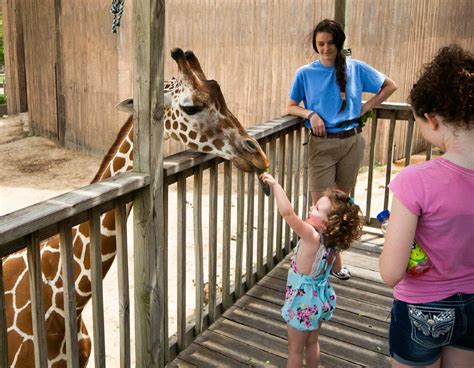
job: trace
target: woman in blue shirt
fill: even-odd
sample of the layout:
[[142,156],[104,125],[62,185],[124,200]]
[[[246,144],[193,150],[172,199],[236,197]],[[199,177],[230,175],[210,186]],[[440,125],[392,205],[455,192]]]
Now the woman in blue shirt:
[[[358,171],[364,154],[365,142],[361,134],[360,117],[384,101],[396,91],[397,87],[394,81],[362,61],[347,59],[343,51],[343,45],[346,37],[342,28],[336,21],[324,19],[314,28],[312,38],[313,49],[319,54],[319,59],[298,69],[289,92],[288,113],[306,119],[306,126],[311,129],[312,137],[309,143],[309,185],[313,205],[317,202],[326,189],[337,188],[349,194],[355,185]],[[362,95],[365,91],[375,95],[362,105]],[[348,272],[344,267],[336,276],[344,279],[350,277]]]

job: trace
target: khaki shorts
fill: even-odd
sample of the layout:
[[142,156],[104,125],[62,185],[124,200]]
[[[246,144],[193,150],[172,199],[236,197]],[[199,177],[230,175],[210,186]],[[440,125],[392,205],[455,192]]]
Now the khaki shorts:
[[328,138],[312,136],[309,143],[309,188],[311,192],[321,192],[334,187],[344,188],[351,190],[355,185],[359,169],[363,158],[365,146],[364,136],[360,133],[347,138]]

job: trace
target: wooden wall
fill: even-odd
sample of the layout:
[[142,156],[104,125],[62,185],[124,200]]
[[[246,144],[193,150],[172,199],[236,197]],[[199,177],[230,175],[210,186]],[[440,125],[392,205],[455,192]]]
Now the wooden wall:
[[[309,36],[315,23],[334,14],[334,0],[166,0],[166,51],[175,46],[195,51],[207,76],[219,82],[229,107],[246,127],[286,113],[287,92],[296,68],[315,59]],[[54,71],[50,65],[54,59],[56,43],[61,47],[57,57],[62,75],[59,85],[60,95],[64,97],[64,121],[66,146],[99,154],[105,153],[126,116],[113,110],[113,106],[121,99],[132,94],[131,45],[131,18],[133,0],[125,1],[125,13],[118,34],[111,34],[110,0],[62,0],[58,42],[51,39],[55,28],[53,0],[41,1],[25,0],[24,18],[35,19],[26,23],[25,44],[27,52],[28,101],[34,133],[51,136],[59,136],[54,83]],[[404,102],[422,64],[430,60],[440,46],[455,42],[472,51],[474,47],[474,3],[470,0],[347,0],[346,21],[347,45],[352,48],[354,58],[362,59],[388,75],[398,83],[400,89],[389,99],[393,102]],[[165,78],[172,75],[177,68],[169,56],[165,62]],[[175,152],[180,147],[169,143],[166,152]],[[381,144],[378,156],[382,162],[385,148]]]
[[2,0],[2,15],[4,31],[8,30],[7,37],[4,37],[4,52],[6,73],[5,76],[7,86],[15,86],[8,91],[7,110],[12,113],[27,112],[27,101],[26,80],[24,39],[22,13],[19,11],[20,5],[17,1]]
[[65,136],[66,146],[71,148],[78,147],[90,148],[92,152],[100,153],[109,147],[105,144],[112,142],[121,125],[126,119],[113,108],[118,101],[119,83],[119,61],[117,48],[120,44],[119,36],[111,34],[111,28],[110,1],[87,0],[77,1],[63,0],[61,11],[60,40],[62,75],[61,91],[65,98],[65,119],[66,129]]
[[[418,76],[423,64],[430,61],[438,49],[451,43],[456,43],[472,52],[474,51],[474,28],[472,24],[474,17],[474,2],[470,0],[359,0],[355,1],[347,1],[346,22],[347,45],[352,48],[353,57],[366,61],[395,80],[399,88],[389,100],[393,102],[406,102],[410,90]],[[424,140],[416,128],[413,144],[413,151],[418,152],[424,148]],[[404,142],[400,139],[396,139],[394,154],[394,160],[403,157],[404,149]],[[376,152],[377,161],[385,163],[386,159],[386,144],[381,144]],[[395,133],[395,137],[404,138],[404,131],[399,128],[406,124],[401,123]],[[387,143],[388,129],[383,129],[384,143]]]
[[[112,35],[111,28],[110,0],[80,0],[63,0],[60,6],[55,8],[56,0],[25,0],[20,3],[3,0],[3,8],[19,13],[23,21],[26,79],[29,115],[31,128],[34,134],[47,137],[69,148],[88,151],[96,155],[102,155],[113,141],[120,127],[125,120],[125,116],[115,111],[114,106],[120,99],[130,94],[131,79],[130,66],[126,67],[125,82],[121,70],[124,63],[131,64],[129,60],[131,51],[130,42],[124,42],[125,38],[122,34]],[[7,95],[18,93],[19,88],[7,79]],[[12,28],[7,28],[5,33],[10,32],[5,37],[7,42],[16,40]],[[12,62],[7,67],[7,75],[15,75]],[[120,82],[128,88],[120,88]],[[18,112],[11,108],[9,112]],[[120,50],[126,50],[126,55]]]
[[[55,76],[56,60],[55,23],[54,0],[46,0],[39,4],[34,0],[24,0],[19,9],[21,13],[23,24],[25,55],[25,66],[27,85],[27,94],[30,125],[34,133],[49,138],[56,139],[57,135],[56,90]],[[7,100],[10,88],[7,84]]]

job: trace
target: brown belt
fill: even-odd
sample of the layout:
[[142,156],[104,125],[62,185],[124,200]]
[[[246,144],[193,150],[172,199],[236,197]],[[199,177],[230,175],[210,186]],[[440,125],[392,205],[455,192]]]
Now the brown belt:
[[360,126],[358,126],[350,130],[338,132],[334,133],[326,132],[326,135],[323,137],[321,138],[326,138],[330,139],[335,138],[341,138],[339,139],[347,138],[353,136],[362,132],[362,127]]

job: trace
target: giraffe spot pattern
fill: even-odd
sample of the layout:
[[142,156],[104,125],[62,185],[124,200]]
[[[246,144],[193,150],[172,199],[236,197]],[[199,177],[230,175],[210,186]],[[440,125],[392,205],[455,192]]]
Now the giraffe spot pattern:
[[131,146],[131,144],[126,140],[125,140],[121,148],[121,151],[126,152],[128,152],[130,150]]
[[185,134],[181,133],[179,133],[179,137],[180,136],[182,141],[185,143],[187,143],[188,138],[187,137]]
[[172,127],[173,125],[173,129],[176,130],[178,129],[178,122],[176,121],[174,121]]
[[185,132],[186,132],[188,128],[186,124],[182,123],[180,123],[180,130],[184,131]]
[[171,137],[176,140],[179,141],[179,140],[178,136],[174,133],[171,133]]
[[197,135],[197,134],[198,133],[193,130],[192,129],[189,133],[189,138],[193,140],[196,139]]
[[199,142],[204,143],[208,141],[208,139],[207,135],[202,135],[199,140]]
[[171,121],[169,120],[165,120],[165,128],[168,130],[172,129],[171,128]]
[[115,172],[116,172],[125,166],[125,158],[121,157],[116,157],[113,161],[113,168]]
[[188,145],[188,147],[194,150],[198,150],[199,146],[196,144],[192,142],[189,142]]
[[211,147],[207,145],[206,145],[202,147],[202,150],[205,152],[211,152],[213,150],[212,147]]
[[220,139],[216,139],[212,141],[212,143],[216,148],[217,150],[221,150],[224,145],[224,142]]

